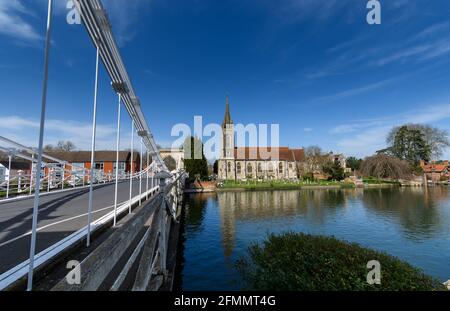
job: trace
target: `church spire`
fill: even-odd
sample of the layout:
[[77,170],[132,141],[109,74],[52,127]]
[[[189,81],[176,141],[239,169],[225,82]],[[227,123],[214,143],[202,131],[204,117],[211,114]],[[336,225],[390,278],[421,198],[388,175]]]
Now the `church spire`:
[[233,124],[232,120],[231,119],[229,107],[229,98],[227,94],[226,99],[226,109],[223,123],[222,124],[223,127],[227,125],[228,124]]

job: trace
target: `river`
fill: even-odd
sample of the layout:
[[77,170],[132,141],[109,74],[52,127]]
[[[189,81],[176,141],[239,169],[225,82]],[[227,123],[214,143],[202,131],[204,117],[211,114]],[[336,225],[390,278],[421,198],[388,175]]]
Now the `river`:
[[320,235],[330,235],[396,256],[420,268],[426,273],[436,277],[443,282],[450,279],[450,188],[436,187],[427,189],[390,187],[392,188],[295,190],[283,191],[231,191],[206,194],[187,194],[185,206],[181,268],[178,278],[179,287],[185,290],[238,290],[243,288],[239,273],[235,269],[235,261],[246,253],[248,246],[255,242],[262,241],[270,232],[279,233],[287,231],[301,232]]

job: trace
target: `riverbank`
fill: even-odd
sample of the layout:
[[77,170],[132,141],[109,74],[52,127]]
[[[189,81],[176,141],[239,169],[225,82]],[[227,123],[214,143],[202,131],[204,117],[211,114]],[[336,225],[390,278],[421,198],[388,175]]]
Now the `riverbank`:
[[[276,190],[289,190],[312,189],[347,189],[358,188],[354,183],[347,182],[327,181],[318,182],[300,181],[296,182],[280,181],[247,181],[243,182],[237,181],[226,181],[216,187],[216,191],[220,192],[225,191],[254,191],[261,190],[259,191]],[[361,187],[369,187],[371,188],[378,187],[382,188],[387,187],[399,186],[399,183],[375,182],[366,183]]]

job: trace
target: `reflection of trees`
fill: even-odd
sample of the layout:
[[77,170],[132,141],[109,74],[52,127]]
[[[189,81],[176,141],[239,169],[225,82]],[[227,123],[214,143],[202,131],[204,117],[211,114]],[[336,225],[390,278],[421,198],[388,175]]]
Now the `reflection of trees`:
[[441,220],[440,219],[439,210],[435,207],[443,200],[448,199],[449,195],[448,188],[440,187],[434,187],[429,189],[417,188],[394,188],[368,189],[364,190],[362,198],[364,204],[374,212],[385,217],[396,218],[403,227],[409,232],[415,235],[420,234],[430,235],[437,230]]
[[201,228],[204,223],[204,219],[206,210],[207,202],[207,194],[197,194],[195,195],[190,195],[189,199],[185,202],[189,202],[186,206],[185,213],[185,222],[186,230],[194,234],[200,232]]
[[328,215],[335,212],[345,206],[346,198],[345,190],[335,189],[322,190],[314,189],[316,190],[282,191],[240,191],[224,192],[218,193],[218,199],[221,216],[221,220],[224,248],[225,255],[230,257],[235,245],[235,231],[236,221],[250,221],[269,220],[277,218],[290,218],[300,216],[309,219],[313,222],[318,223],[323,223]]

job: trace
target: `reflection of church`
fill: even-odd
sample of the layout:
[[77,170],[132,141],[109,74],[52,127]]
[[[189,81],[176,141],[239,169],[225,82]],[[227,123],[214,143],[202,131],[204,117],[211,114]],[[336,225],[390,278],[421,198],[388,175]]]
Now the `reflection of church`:
[[221,155],[218,164],[218,177],[222,180],[270,179],[298,179],[298,163],[304,162],[304,149],[291,149],[288,147],[235,147],[235,140],[234,125],[230,115],[228,96],[226,102],[226,110],[224,120],[222,124],[223,138],[223,145]]

